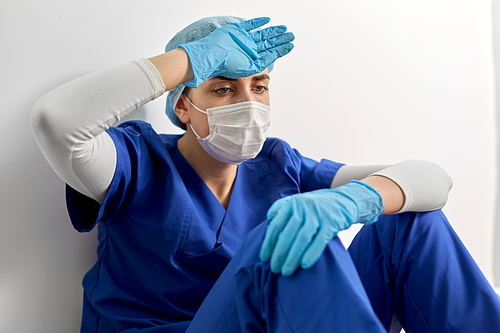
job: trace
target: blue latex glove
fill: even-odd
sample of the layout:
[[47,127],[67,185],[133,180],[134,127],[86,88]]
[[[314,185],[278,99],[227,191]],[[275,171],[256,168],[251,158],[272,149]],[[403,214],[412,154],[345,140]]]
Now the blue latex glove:
[[239,23],[233,23],[217,29],[206,37],[190,43],[180,45],[188,54],[194,75],[194,79],[183,84],[189,87],[196,87],[210,77],[221,76],[232,78],[245,77],[257,74],[272,65],[275,60],[289,53],[293,48],[293,44],[289,43],[294,39],[293,33],[286,33],[286,26],[274,26],[253,32],[249,32],[264,25],[269,22],[270,18],[257,18]]
[[298,194],[278,200],[272,205],[267,214],[269,223],[261,249],[260,256],[262,261],[270,260],[270,266],[273,273],[289,276],[293,274],[299,265],[305,269],[310,268],[317,261],[332,238],[336,236],[339,231],[349,228],[353,223],[360,223],[369,224],[375,222],[384,210],[380,194],[370,185],[357,181],[352,181],[347,184],[334,189],[325,189]]

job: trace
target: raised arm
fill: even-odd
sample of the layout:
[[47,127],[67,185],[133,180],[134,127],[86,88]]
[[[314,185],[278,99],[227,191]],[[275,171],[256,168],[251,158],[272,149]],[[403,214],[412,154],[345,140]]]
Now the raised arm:
[[105,130],[134,110],[164,93],[165,87],[156,69],[149,61],[142,59],[113,68],[87,75],[60,86],[39,99],[33,107],[31,118],[32,129],[39,145],[46,158],[56,173],[70,186],[89,197],[101,202],[104,197],[113,177],[116,165],[116,152],[113,142]]
[[31,119],[32,128],[36,139],[43,153],[57,174],[74,189],[101,203],[105,196],[113,177],[116,166],[116,152],[114,144],[105,130],[142,105],[158,97],[166,91],[182,83],[194,87],[209,77],[219,75],[234,77],[256,74],[269,66],[278,58],[288,53],[292,48],[293,34],[287,32],[284,26],[271,27],[255,32],[249,32],[269,22],[269,18],[260,18],[238,23],[234,23],[216,30],[206,37],[150,59],[144,59],[82,77],[53,90],[38,100],[32,110]]

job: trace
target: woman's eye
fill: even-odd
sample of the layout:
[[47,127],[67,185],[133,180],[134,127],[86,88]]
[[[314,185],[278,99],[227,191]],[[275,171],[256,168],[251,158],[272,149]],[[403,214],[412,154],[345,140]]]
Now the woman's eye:
[[227,94],[230,90],[231,89],[226,87],[224,88],[220,88],[216,90],[219,93],[223,94]]
[[257,92],[261,93],[268,90],[269,89],[265,86],[256,86],[255,89]]

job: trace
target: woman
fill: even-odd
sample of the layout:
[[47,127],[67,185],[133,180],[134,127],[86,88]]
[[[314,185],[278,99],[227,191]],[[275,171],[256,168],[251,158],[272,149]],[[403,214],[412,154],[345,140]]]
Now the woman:
[[[322,302],[326,309],[334,307],[331,313],[309,323],[306,330],[329,328],[381,331],[390,327],[392,318],[391,300],[377,303],[370,288],[380,290],[379,285],[364,282],[364,277],[379,277],[383,286],[394,276],[363,271],[377,261],[366,262],[366,258],[378,256],[379,249],[366,247],[374,242],[356,241],[350,257],[334,236],[354,223],[372,224],[382,214],[435,210],[444,206],[451,183],[449,176],[433,163],[422,161],[407,161],[387,168],[373,167],[353,168],[326,160],[319,163],[303,157],[280,139],[265,139],[269,122],[269,72],[275,60],[291,51],[293,37],[283,25],[255,31],[268,22],[265,18],[246,21],[232,17],[216,17],[199,20],[178,33],[169,43],[164,54],[85,76],[61,86],[40,99],[32,111],[32,126],[39,145],[54,169],[67,184],[67,205],[73,225],[78,231],[88,231],[99,224],[98,262],[86,275],[83,282],[85,292],[82,332],[184,332],[188,327],[194,331],[304,330],[300,318],[287,312],[311,306],[305,300]],[[143,104],[161,95],[169,90],[166,113],[174,123],[187,131],[184,135],[158,135],[147,123],[136,121],[114,127],[110,126]],[[434,215],[404,215],[400,220],[374,224],[387,227],[393,236],[394,253],[410,244],[419,244],[418,228],[433,228],[431,221],[445,219]],[[275,287],[281,280],[298,288],[306,282],[315,284],[334,298],[324,298],[322,293],[294,298],[294,293],[280,293]],[[240,281],[242,266],[247,271],[263,270],[266,303],[253,296],[255,280]],[[498,313],[500,306],[491,299],[487,283],[477,267],[472,264],[463,278],[484,290],[492,309]],[[443,221],[434,235],[446,229],[451,238],[444,247],[462,262],[473,263],[464,249],[455,250],[459,240]],[[275,301],[282,297],[292,297],[293,308],[285,311]],[[427,247],[414,249],[410,255],[420,255],[440,241],[435,237],[427,237],[432,241]],[[237,259],[221,274],[252,228]],[[366,228],[358,238],[375,237],[374,228]],[[352,309],[357,315],[347,316],[337,309]],[[432,278],[417,288],[424,288],[436,280]],[[377,235],[375,243],[382,244],[386,239]],[[421,266],[408,268],[413,272],[421,270]],[[439,257],[424,264],[439,263]],[[206,299],[219,276],[219,282]],[[448,277],[456,271],[445,270]],[[315,283],[320,276],[325,283]],[[464,304],[464,311],[474,312]],[[404,299],[403,313],[408,310]]]

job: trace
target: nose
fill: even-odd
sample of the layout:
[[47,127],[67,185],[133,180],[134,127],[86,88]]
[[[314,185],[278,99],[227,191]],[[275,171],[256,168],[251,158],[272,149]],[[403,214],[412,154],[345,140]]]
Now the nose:
[[239,92],[237,99],[237,103],[238,102],[255,101],[256,100],[254,95],[250,89],[245,89]]

